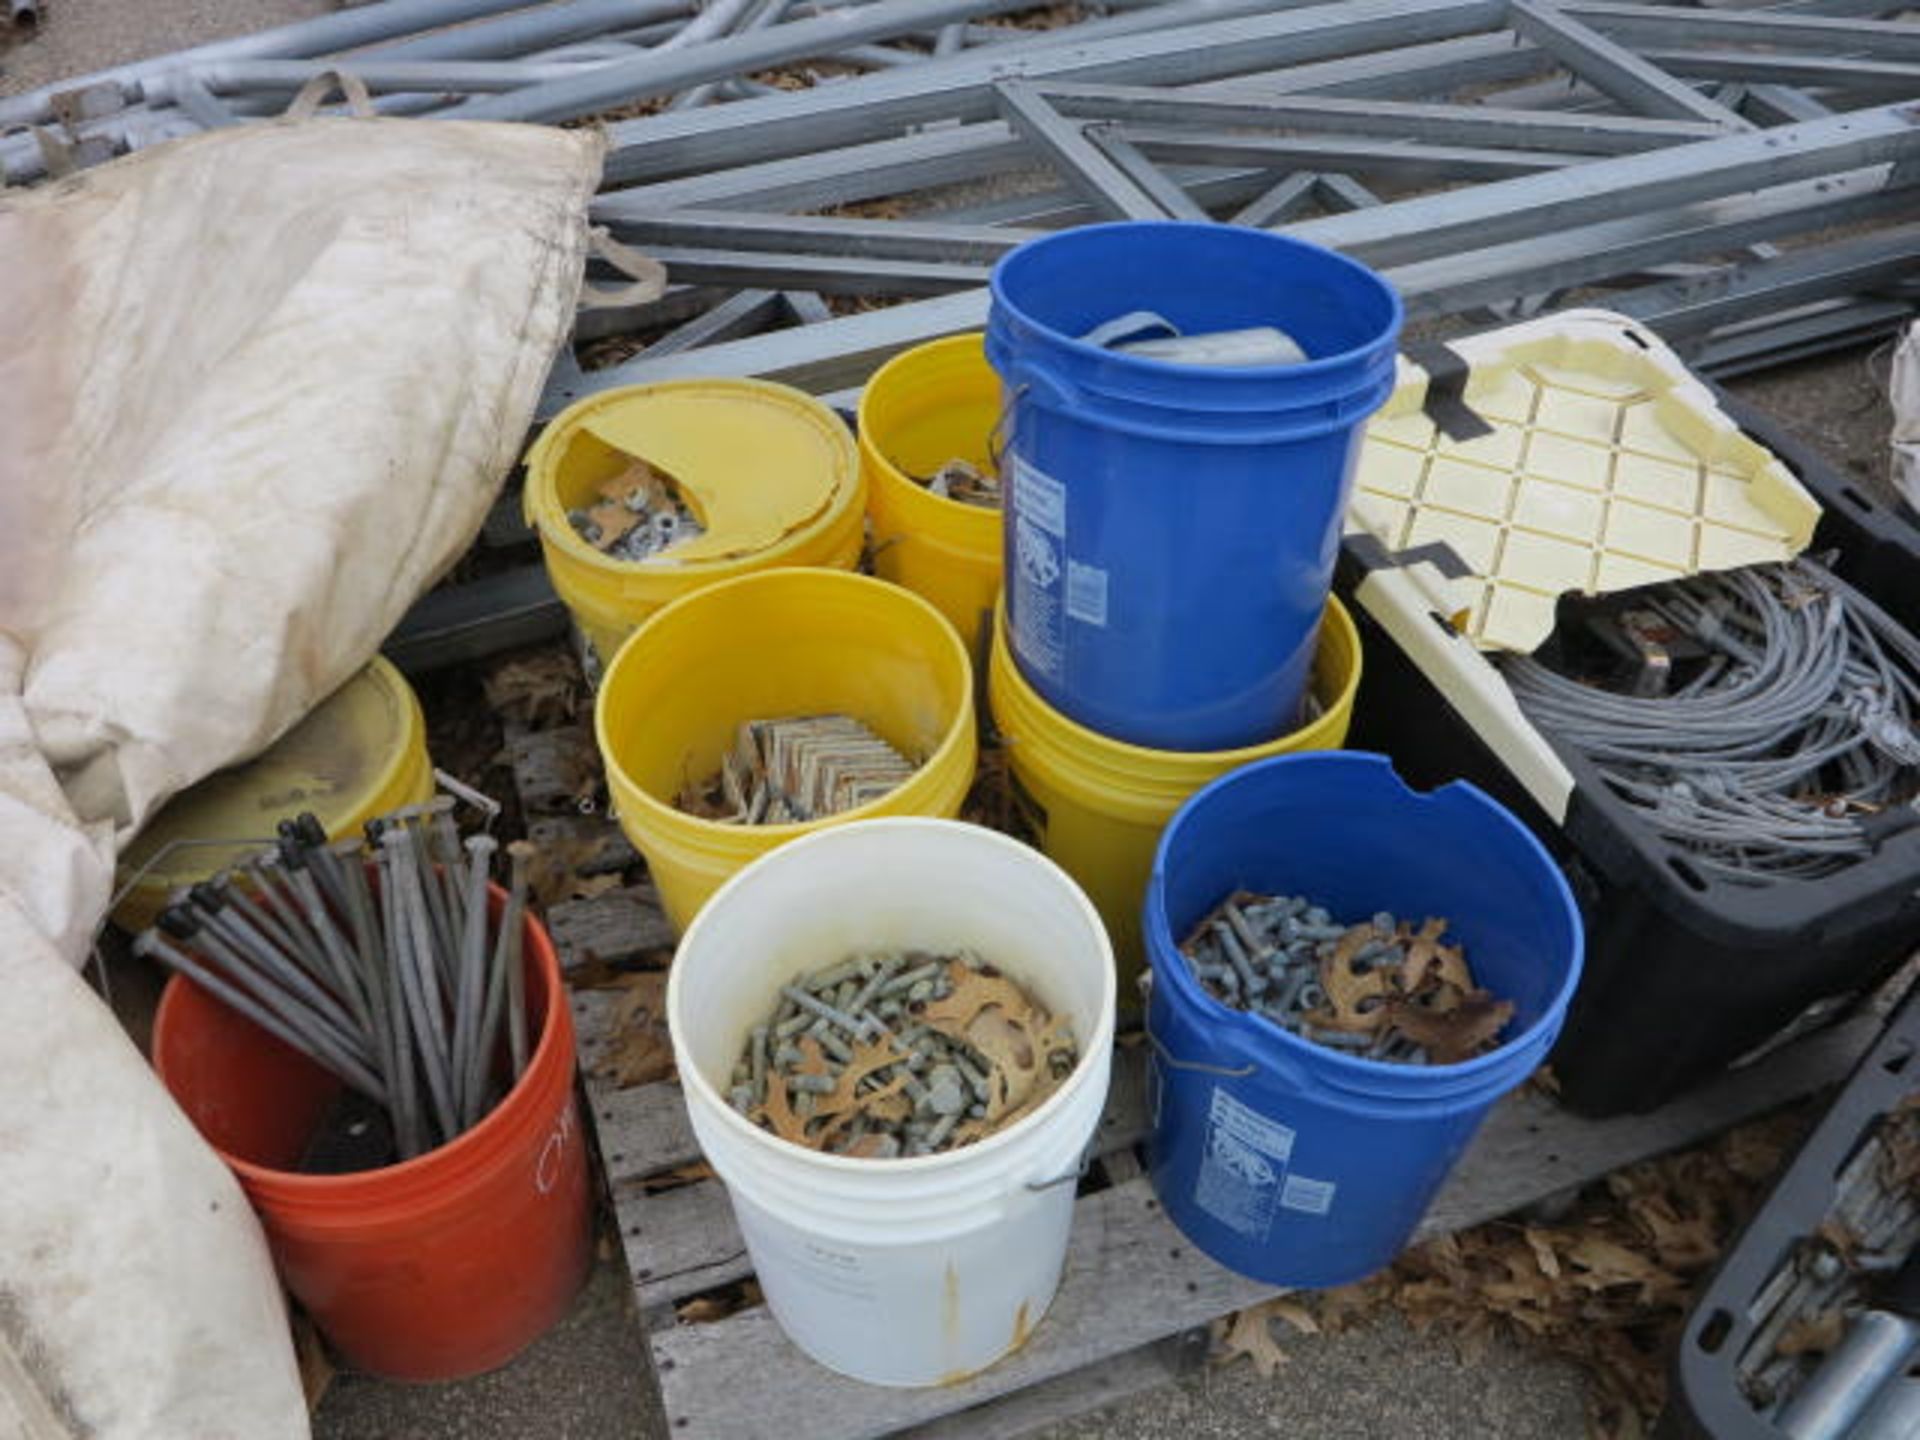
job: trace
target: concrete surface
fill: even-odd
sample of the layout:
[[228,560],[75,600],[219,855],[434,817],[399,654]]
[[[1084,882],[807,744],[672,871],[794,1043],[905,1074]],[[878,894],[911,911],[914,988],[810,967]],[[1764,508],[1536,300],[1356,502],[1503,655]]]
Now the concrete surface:
[[607,1245],[585,1290],[566,1319],[507,1367],[471,1381],[431,1386],[400,1385],[343,1373],[328,1387],[313,1421],[316,1440],[604,1440],[654,1440],[667,1434],[648,1355],[632,1312],[632,1290],[623,1265]]
[[1337,1336],[1292,1336],[1283,1343],[1291,1362],[1263,1378],[1244,1360],[1083,1419],[1039,1432],[1032,1440],[1242,1440],[1265,1435],[1286,1436],[1293,1440],[1374,1440],[1381,1436],[1419,1437],[1423,1440],[1572,1440],[1584,1431],[1583,1388],[1574,1368],[1509,1347],[1498,1347],[1471,1365],[1444,1343],[1421,1337],[1396,1316]]
[[[1268,1434],[1327,1440],[1394,1434],[1441,1440],[1562,1440],[1582,1433],[1582,1382],[1574,1368],[1513,1348],[1497,1348],[1473,1365],[1461,1361],[1446,1343],[1417,1336],[1395,1318],[1338,1337],[1294,1337],[1287,1343],[1293,1362],[1265,1380],[1243,1362],[1046,1432],[1046,1440],[1224,1440]],[[629,1440],[663,1440],[667,1433],[621,1262],[606,1254],[568,1318],[516,1362],[490,1375],[459,1384],[412,1388],[345,1373],[334,1380],[314,1419],[318,1440]],[[333,0],[45,0],[45,20],[37,36],[0,53],[0,94],[104,66],[327,12]],[[1800,426],[1850,472],[1868,479],[1885,474],[1886,406],[1877,404],[1862,352],[1756,376],[1731,387]]]

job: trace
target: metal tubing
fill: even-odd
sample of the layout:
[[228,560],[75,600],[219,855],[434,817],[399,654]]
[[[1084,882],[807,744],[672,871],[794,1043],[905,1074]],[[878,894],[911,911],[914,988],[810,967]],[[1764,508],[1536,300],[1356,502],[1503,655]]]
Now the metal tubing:
[[407,1003],[412,1016],[415,1039],[443,1142],[459,1133],[458,1113],[452,1099],[444,1004],[434,952],[435,940],[428,914],[427,883],[414,833],[402,826],[383,833],[382,843],[395,849],[393,879],[397,886],[397,964],[404,965]]
[[[513,1077],[516,1082],[525,1072],[530,1053],[527,1023],[523,961],[524,917],[530,880],[529,860],[530,848],[522,842],[509,847],[512,860],[511,888],[504,918],[502,937],[504,948],[499,958],[506,977],[508,1034]],[[565,1003],[561,997],[549,996],[548,1003]]]
[[1570,16],[1549,0],[1511,0],[1509,22],[1517,33],[1555,56],[1573,73],[1630,108],[1655,117],[1696,120],[1733,130],[1752,129],[1750,122]]
[[1774,11],[1721,11],[1640,4],[1600,3],[1596,0],[1563,0],[1560,10],[1637,49],[1710,48],[1726,45],[1765,45],[1797,56],[1870,56],[1877,59],[1920,61],[1920,29],[1911,24],[1778,13]]
[[692,209],[653,214],[610,209],[596,209],[595,220],[613,220],[615,214],[631,214],[633,218],[616,220],[613,227],[620,239],[642,246],[709,247],[716,249],[988,264],[1044,231],[911,220],[875,220],[837,216],[790,216],[720,210]]
[[112,67],[0,100],[0,128],[43,123],[57,118],[55,98],[100,87],[120,91],[150,76],[220,60],[312,57],[336,53],[395,37],[520,8],[527,0],[385,0],[381,4],[364,6],[250,34],[232,37],[127,65]]
[[148,930],[135,938],[134,953],[156,960],[181,974],[225,1004],[378,1103],[385,1103],[385,1089],[361,1064],[339,1050],[327,1039],[290,1022]]
[[[1505,0],[1361,0],[1202,22],[1215,8],[1179,0],[1118,19],[1156,22],[1171,28],[1145,33],[1107,34],[1115,20],[1093,22],[1049,38],[996,46],[834,86],[734,104],[709,112],[667,113],[615,124],[606,182],[630,184],[900,135],[905,128],[938,120],[978,120],[994,116],[994,85],[1003,79],[1071,79],[1178,84],[1362,54],[1378,48],[1474,35],[1501,22]],[[1514,65],[1513,45],[1503,37],[1478,37],[1478,48],[1499,50]]]
[[1225,131],[1207,131],[1127,125],[1118,132],[1148,157],[1211,165],[1246,164],[1340,172],[1355,171],[1421,179],[1498,179],[1581,167],[1582,156],[1553,152],[1436,146],[1407,141],[1377,141],[1316,136],[1272,137]]
[[1498,244],[1549,228],[1562,228],[1609,219],[1623,213],[1653,210],[1920,155],[1920,118],[1911,107],[1898,105],[1636,155],[1595,161],[1574,168],[1400,201],[1371,211],[1308,221],[1293,232],[1384,268],[1478,245]]
[[1171,217],[1159,200],[1134,183],[1123,170],[1089,142],[1078,123],[1068,121],[1051,108],[1032,86],[1010,81],[997,87],[998,104],[1006,121],[1067,180],[1104,218],[1114,220],[1157,220]]
[[546,4],[451,29],[383,44],[361,51],[356,58],[379,61],[493,59],[525,55],[539,48],[603,36],[612,32],[688,15],[693,0],[572,0],[568,3]]
[[481,120],[558,121],[577,118],[618,105],[674,93],[689,86],[828,53],[868,40],[883,39],[931,24],[1021,8],[1029,0],[882,0],[853,12],[821,16],[606,67],[497,96],[465,102],[449,113],[455,118]]
[[478,1046],[486,988],[485,969],[489,952],[488,891],[491,857],[498,844],[490,835],[475,835],[465,841],[469,862],[466,874],[465,906],[452,1054],[455,1094],[465,1126],[477,1122],[480,1097],[468,1080],[474,1068],[474,1054]]
[[1725,133],[1725,127],[1709,123],[1602,114],[1562,114],[1482,105],[1440,104],[1298,95],[1254,98],[1126,86],[1044,84],[1035,88],[1063,116],[1161,126],[1190,124],[1218,128],[1281,128],[1441,145],[1481,146],[1505,150],[1544,150],[1599,155],[1622,154],[1712,138]]
[[1083,132],[1088,142],[1139,191],[1147,196],[1170,218],[1205,222],[1211,218],[1207,211],[1166,172],[1156,165],[1116,128],[1105,124],[1086,126]]

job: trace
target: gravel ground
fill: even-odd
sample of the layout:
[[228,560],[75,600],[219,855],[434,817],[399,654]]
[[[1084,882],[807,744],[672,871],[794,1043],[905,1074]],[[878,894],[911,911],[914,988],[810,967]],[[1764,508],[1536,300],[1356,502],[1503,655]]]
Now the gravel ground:
[[[1044,1432],[1048,1440],[1225,1440],[1272,1433],[1323,1440],[1401,1433],[1441,1440],[1559,1440],[1582,1433],[1582,1384],[1574,1368],[1512,1347],[1499,1347],[1469,1364],[1443,1342],[1418,1336],[1395,1318],[1337,1337],[1295,1337],[1287,1344],[1293,1362],[1264,1379],[1242,1363]],[[315,1417],[315,1434],[323,1440],[500,1440],[538,1434],[551,1440],[654,1440],[667,1434],[622,1264],[607,1250],[568,1319],[513,1364],[474,1381],[430,1387],[400,1386],[346,1373],[334,1379]],[[0,94],[104,66],[330,11],[333,0],[46,0],[46,19],[37,36],[0,53]],[[1856,477],[1884,482],[1889,413],[1863,351],[1783,368],[1735,382],[1729,388],[1787,419]]]

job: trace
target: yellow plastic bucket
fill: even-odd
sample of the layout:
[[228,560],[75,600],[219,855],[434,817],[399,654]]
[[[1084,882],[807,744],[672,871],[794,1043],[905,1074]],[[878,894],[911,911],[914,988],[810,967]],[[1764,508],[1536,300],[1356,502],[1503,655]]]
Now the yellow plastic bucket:
[[989,707],[1006,744],[1017,809],[1036,832],[1041,848],[1083,886],[1106,922],[1120,968],[1122,1007],[1138,1003],[1134,982],[1142,963],[1140,913],[1157,842],[1166,823],[1185,800],[1218,776],[1253,761],[1288,752],[1341,747],[1346,737],[1361,671],[1359,634],[1339,600],[1330,597],[1322,620],[1310,685],[1322,713],[1308,724],[1266,744],[1224,751],[1180,752],[1149,749],[1118,741],[1075,723],[1047,705],[1019,673],[1007,645],[1003,609],[996,624],[989,674]]
[[[244,764],[213,775],[169,801],[129,846],[120,859],[122,885],[173,841],[202,839],[271,840],[278,822],[311,810],[334,840],[358,833],[368,819],[396,808],[429,800],[435,788],[423,714],[412,688],[388,661],[378,658],[336,690],[264,752]],[[131,931],[149,926],[175,890],[194,884],[261,848],[258,843],[235,846],[180,846],[144,872],[112,914],[115,921]]]
[[[974,776],[976,749],[971,663],[955,632],[928,601],[875,579],[828,570],[787,569],[750,575],[707,587],[659,611],[628,639],[607,668],[596,703],[596,733],[619,823],[648,864],[669,920],[683,930],[712,892],[736,871],[785,842],[833,824],[885,815],[957,816]],[[881,799],[818,822],[755,826],[722,824],[681,811],[672,802],[685,786],[715,772],[744,720],[828,713],[851,714],[921,766],[911,778]]]
[[867,482],[876,573],[931,600],[973,647],[990,622],[1002,574],[1002,513],[937,496],[911,476],[929,476],[956,457],[984,469],[993,469],[992,437],[1001,409],[1001,381],[985,360],[982,335],[974,332],[938,340],[903,352],[880,369],[866,385],[858,408],[860,463]]
[[[554,419],[529,451],[523,504],[528,521],[538,530],[551,583],[602,660],[609,660],[629,633],[658,609],[697,589],[753,571],[785,566],[855,567],[864,542],[864,486],[852,438],[842,420],[817,400],[787,386],[751,379],[690,379],[608,390],[579,401]],[[598,487],[620,474],[637,457],[672,478],[706,531],[654,559],[635,563],[609,557],[584,540],[568,522],[567,511],[594,503]]]

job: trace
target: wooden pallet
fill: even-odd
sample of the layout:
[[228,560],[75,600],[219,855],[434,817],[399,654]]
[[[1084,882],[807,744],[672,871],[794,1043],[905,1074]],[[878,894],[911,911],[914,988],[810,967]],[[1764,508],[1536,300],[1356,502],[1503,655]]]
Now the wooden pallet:
[[[677,1083],[665,1081],[616,1089],[594,1073],[609,1048],[617,991],[576,987],[571,995],[592,1127],[674,1436],[694,1440],[842,1440],[889,1435],[1010,1439],[1166,1383],[1202,1352],[1208,1322],[1279,1292],[1234,1274],[1198,1254],[1161,1213],[1141,1164],[1140,1145],[1147,1133],[1144,1046],[1123,1041],[1117,1052],[1111,1097],[1098,1133],[1097,1156],[1077,1200],[1065,1277],[1052,1307],[1025,1348],[963,1384],[922,1390],[884,1390],[840,1377],[806,1358],[787,1341],[763,1304],[709,1323],[682,1323],[675,1306],[748,1277],[752,1269],[721,1184],[709,1178],[662,1190],[647,1183],[699,1158]],[[1862,1019],[1818,1034],[1649,1115],[1590,1120],[1573,1116],[1530,1087],[1499,1104],[1422,1223],[1422,1237],[1450,1232],[1510,1213],[1629,1164],[1692,1143],[1842,1079],[1877,1030],[1877,1021]],[[547,917],[565,966],[576,975],[592,964],[657,954],[673,940],[649,887],[641,884],[553,907]],[[578,754],[579,734],[551,731],[514,741],[524,805],[554,773],[572,773],[553,757]],[[569,838],[604,844],[609,866],[628,853],[606,819],[568,814],[539,822],[563,827]]]

